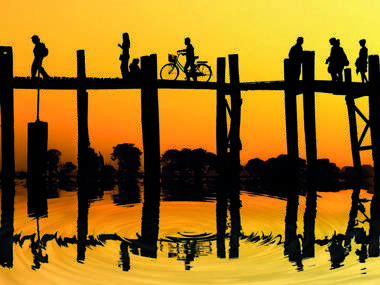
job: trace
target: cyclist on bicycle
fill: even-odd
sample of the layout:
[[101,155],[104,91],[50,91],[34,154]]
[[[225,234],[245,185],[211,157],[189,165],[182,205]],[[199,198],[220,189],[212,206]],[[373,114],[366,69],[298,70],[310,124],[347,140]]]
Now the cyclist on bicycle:
[[[187,81],[189,81],[191,76],[190,75],[191,73],[194,80],[195,82],[197,79],[197,78],[195,74],[195,61],[194,48],[190,42],[190,38],[186,36],[185,41],[186,49],[178,50],[178,52],[186,55],[186,63],[184,67],[184,70],[186,74]],[[188,68],[190,67],[190,72],[188,72]]]

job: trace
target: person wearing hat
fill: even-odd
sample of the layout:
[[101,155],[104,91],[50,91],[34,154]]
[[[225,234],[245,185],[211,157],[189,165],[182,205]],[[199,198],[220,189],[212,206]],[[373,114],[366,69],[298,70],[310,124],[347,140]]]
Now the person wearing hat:
[[42,62],[44,57],[46,57],[48,53],[48,49],[46,48],[45,44],[41,42],[39,37],[37,35],[33,35],[31,39],[35,46],[33,50],[34,56],[34,58],[31,69],[31,74],[32,78],[35,78],[37,73],[41,74],[44,79],[49,78],[51,77],[46,73],[46,72],[42,66]]

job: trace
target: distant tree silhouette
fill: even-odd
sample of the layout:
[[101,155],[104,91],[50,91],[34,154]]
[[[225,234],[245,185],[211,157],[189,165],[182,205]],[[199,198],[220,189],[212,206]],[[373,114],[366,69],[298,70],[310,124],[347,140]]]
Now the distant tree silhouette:
[[111,158],[113,161],[118,160],[118,176],[119,180],[131,178],[137,178],[140,168],[141,162],[140,158],[142,153],[138,148],[134,146],[134,144],[125,143],[123,144],[119,144],[113,147],[113,153],[111,154]]
[[114,187],[116,183],[115,181],[116,175],[116,170],[113,166],[109,164],[105,164],[102,170],[101,181],[101,186],[103,190],[112,190]]
[[187,149],[185,148],[180,151],[175,149],[167,150],[163,155],[161,159],[162,165],[162,179],[164,183],[172,179],[180,177],[182,181],[190,183],[194,183],[199,184],[201,183],[202,176],[206,175],[210,170],[216,169],[217,159],[216,155],[206,151],[206,150],[200,148],[193,150]]
[[62,154],[59,150],[55,149],[50,149],[47,151],[46,160],[46,172],[45,174],[47,178],[47,196],[48,198],[53,197],[58,197],[57,186],[57,182],[59,174],[58,167],[60,159],[61,154]]
[[118,162],[118,169],[117,173],[118,181],[118,194],[113,195],[114,202],[118,205],[124,205],[129,204],[136,203],[140,202],[140,188],[138,184],[139,170],[140,170],[141,162],[140,158],[142,153],[134,144],[124,143],[113,147],[114,151],[111,155],[111,159],[115,161],[116,159]]
[[60,167],[59,174],[59,184],[58,184],[61,189],[68,190],[72,190],[77,186],[76,175],[74,172],[77,168],[78,167],[71,162],[66,162]]
[[93,148],[89,147],[88,152],[88,185],[89,189],[88,196],[89,199],[95,199],[103,196],[103,192],[101,186],[101,182],[102,170],[104,166],[104,159],[101,153],[96,153]]

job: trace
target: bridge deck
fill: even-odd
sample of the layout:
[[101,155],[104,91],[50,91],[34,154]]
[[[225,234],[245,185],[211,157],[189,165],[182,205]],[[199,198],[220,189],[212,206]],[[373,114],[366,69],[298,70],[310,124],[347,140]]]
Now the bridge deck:
[[[129,89],[141,89],[142,82],[124,80],[120,78],[87,78],[81,82],[76,78],[70,77],[55,77],[48,79],[32,79],[29,77],[15,77],[12,82],[13,88],[18,89],[38,89],[36,88],[51,90],[75,90],[81,87],[90,90],[94,90],[98,89],[102,90]],[[312,88],[315,92],[324,93],[331,93],[335,95],[345,95],[350,94],[356,97],[365,96],[369,94],[369,85],[357,82],[349,83],[338,83],[329,81],[315,80]],[[157,80],[157,87],[161,89],[193,89],[216,90],[219,85],[215,82],[201,82],[187,81]],[[269,90],[276,90],[281,91],[285,89],[285,81],[262,81],[260,82],[242,82],[239,86],[242,91]],[[303,84],[300,80],[296,87],[297,93],[302,93]],[[230,83],[225,83],[224,87],[227,91],[230,87]]]

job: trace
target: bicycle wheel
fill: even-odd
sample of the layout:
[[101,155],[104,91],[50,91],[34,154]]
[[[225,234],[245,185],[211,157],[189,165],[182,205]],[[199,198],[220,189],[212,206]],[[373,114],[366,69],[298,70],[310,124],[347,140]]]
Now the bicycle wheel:
[[197,64],[195,67],[196,74],[197,76],[197,80],[200,81],[208,82],[210,79],[212,74],[211,67],[206,64],[202,63],[201,64]]
[[167,64],[166,64],[161,68],[160,75],[161,79],[168,80],[176,80],[179,74],[179,70],[178,68],[175,64],[169,63]]

